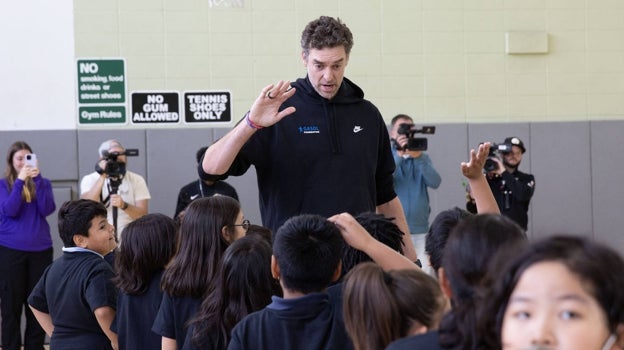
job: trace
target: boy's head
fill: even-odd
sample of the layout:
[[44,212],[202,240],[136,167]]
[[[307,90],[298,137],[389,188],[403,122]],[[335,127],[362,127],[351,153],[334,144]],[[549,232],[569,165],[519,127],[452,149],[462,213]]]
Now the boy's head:
[[438,271],[442,264],[445,246],[452,229],[461,221],[472,214],[464,210],[457,207],[443,211],[438,214],[433,221],[426,236],[425,251],[429,258],[430,263],[437,276]]
[[91,200],[81,199],[79,200],[65,202],[58,211],[58,222],[59,234],[65,247],[80,247],[92,250],[104,255],[115,248],[114,231],[114,227],[107,222],[107,211],[103,204]]
[[289,290],[306,294],[323,291],[335,280],[340,276],[340,266],[341,252],[344,242],[339,230],[333,223],[318,215],[299,215],[287,220],[277,231],[273,238],[273,246],[272,269],[273,275],[280,280],[282,287]]
[[[403,249],[404,245],[402,240],[403,236],[403,232],[399,228],[393,221],[393,219],[386,218],[384,215],[373,212],[365,212],[354,217],[358,222],[368,233],[378,241],[382,243],[401,254],[405,253]],[[363,262],[373,261],[367,254],[350,246],[345,244],[343,248],[342,263],[342,276],[346,275],[353,267]]]

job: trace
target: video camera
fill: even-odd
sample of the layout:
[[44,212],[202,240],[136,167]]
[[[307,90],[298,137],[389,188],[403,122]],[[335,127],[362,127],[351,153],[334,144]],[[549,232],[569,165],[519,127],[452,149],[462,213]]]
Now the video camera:
[[419,129],[413,124],[407,123],[400,123],[396,133],[404,135],[408,138],[408,142],[405,147],[401,147],[393,140],[394,147],[398,150],[421,151],[427,150],[428,146],[428,142],[427,138],[423,138],[415,137],[416,134],[434,134],[436,127],[434,126],[424,126]]
[[487,172],[496,171],[500,165],[493,159],[495,158],[502,161],[500,154],[501,152],[505,153],[506,152],[512,152],[512,144],[508,143],[497,144],[492,142],[489,151],[488,157],[485,162],[484,166],[484,170]]
[[118,157],[123,155],[128,156],[139,156],[139,149],[127,149],[123,152],[104,152],[104,156],[103,159],[107,162],[103,170],[99,165],[99,161],[96,165],[96,171],[99,173],[104,173],[110,178],[120,178],[124,176],[126,172],[126,166],[125,162],[118,161]]

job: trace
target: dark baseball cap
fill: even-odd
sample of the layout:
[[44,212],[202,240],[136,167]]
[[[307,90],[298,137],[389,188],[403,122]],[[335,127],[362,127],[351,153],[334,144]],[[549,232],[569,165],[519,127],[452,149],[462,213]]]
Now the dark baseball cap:
[[503,143],[506,144],[511,144],[512,146],[516,146],[520,148],[522,150],[522,154],[526,152],[526,149],[523,142],[518,137],[512,136],[514,137],[507,137],[504,141]]

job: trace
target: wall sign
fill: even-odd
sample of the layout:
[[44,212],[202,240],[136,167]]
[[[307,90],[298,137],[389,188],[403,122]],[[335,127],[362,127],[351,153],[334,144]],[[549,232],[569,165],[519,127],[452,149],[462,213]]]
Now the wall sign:
[[78,115],[78,120],[79,124],[126,124],[126,81],[125,62],[124,58],[94,59],[83,58],[77,60],[77,65]]
[[180,123],[179,93],[177,92],[131,92],[131,102],[132,124],[165,124]]
[[195,124],[196,123],[219,123],[223,122],[228,123],[232,120],[231,96],[229,91],[207,91],[203,92],[184,92],[184,99],[185,123]]

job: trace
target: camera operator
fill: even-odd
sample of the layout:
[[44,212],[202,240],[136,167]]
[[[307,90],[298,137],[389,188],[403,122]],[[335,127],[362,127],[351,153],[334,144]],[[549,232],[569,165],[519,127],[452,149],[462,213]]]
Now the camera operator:
[[101,144],[98,151],[99,159],[95,167],[96,171],[83,177],[81,181],[81,198],[102,202],[108,209],[108,221],[114,224],[113,213],[113,207],[117,207],[117,237],[121,240],[121,233],[126,225],[136,219],[148,213],[148,204],[150,196],[144,177],[125,169],[127,162],[126,150],[118,140],[107,140]]
[[[423,150],[412,150],[408,148],[409,135],[399,132],[401,124],[414,125],[412,118],[404,114],[399,114],[391,120],[390,138],[393,144],[393,154],[396,166],[393,176],[395,190],[402,204],[417,255],[421,260],[428,256],[425,253],[425,236],[428,231],[430,210],[429,202],[428,187],[435,189],[439,187],[441,178],[429,157]],[[428,268],[428,262],[422,261],[423,268]]]
[[524,173],[518,170],[522,157],[526,150],[522,141],[517,137],[508,137],[504,140],[503,144],[512,146],[510,151],[500,151],[502,159],[494,156],[489,158],[497,164],[490,170],[486,170],[486,174],[488,182],[499,207],[501,214],[509,217],[517,223],[525,230],[527,230],[528,224],[528,213],[529,203],[534,192],[535,183],[533,175]]

